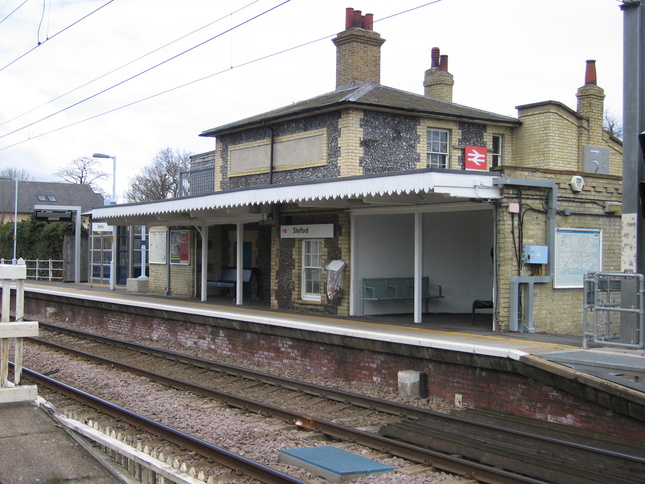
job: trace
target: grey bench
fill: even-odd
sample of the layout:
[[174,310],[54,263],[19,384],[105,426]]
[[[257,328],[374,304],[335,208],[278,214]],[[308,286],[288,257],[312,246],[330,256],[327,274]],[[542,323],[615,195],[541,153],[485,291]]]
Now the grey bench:
[[[221,272],[217,281],[207,281],[207,286],[212,287],[225,288],[229,294],[231,288],[235,288],[237,283],[237,268],[223,268]],[[252,273],[252,269],[242,269],[242,282],[246,283],[250,282]]]
[[[388,278],[364,278],[362,281],[362,290],[361,299],[362,304],[361,315],[364,315],[364,309],[365,301],[399,300],[414,299],[414,277],[390,277]],[[422,284],[421,297],[426,301],[426,313],[428,299],[435,298],[443,298],[442,287],[436,284],[429,284],[429,277],[422,277]]]
[[473,304],[472,305],[472,321],[474,326],[476,323],[476,310],[479,309],[484,309],[493,308],[494,304],[492,300],[474,300]]

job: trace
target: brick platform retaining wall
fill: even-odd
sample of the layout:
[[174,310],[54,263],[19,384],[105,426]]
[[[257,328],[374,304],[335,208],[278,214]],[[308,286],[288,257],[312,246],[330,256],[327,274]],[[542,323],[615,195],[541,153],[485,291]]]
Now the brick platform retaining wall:
[[[522,364],[514,360],[410,346],[323,333],[298,330],[175,312],[37,294],[26,294],[24,313],[34,320],[49,318],[60,321],[87,321],[87,332],[95,327],[124,334],[145,344],[145,340],[178,342],[182,345],[207,349],[219,355],[240,357],[268,366],[306,370],[312,374],[355,381],[376,383],[396,387],[399,370],[417,370],[427,374],[428,395],[452,401],[458,393],[465,405],[486,408],[518,415],[645,440],[645,426],[641,407],[625,411],[635,419],[522,375],[517,366]],[[591,394],[587,388],[580,391]]]

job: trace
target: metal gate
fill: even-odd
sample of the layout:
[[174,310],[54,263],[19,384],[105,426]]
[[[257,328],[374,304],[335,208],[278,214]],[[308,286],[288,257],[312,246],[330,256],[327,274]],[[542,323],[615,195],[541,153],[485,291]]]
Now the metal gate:
[[634,349],[644,349],[644,298],[643,275],[617,272],[594,272],[585,274],[584,283],[583,348],[587,348],[590,343],[606,346],[617,346]]

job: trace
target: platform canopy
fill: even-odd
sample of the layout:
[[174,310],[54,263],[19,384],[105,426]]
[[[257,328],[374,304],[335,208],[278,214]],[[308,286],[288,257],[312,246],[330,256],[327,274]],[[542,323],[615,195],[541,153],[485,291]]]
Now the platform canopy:
[[440,170],[417,170],[403,173],[341,178],[325,181],[318,181],[221,191],[206,195],[182,197],[157,201],[109,206],[94,209],[90,212],[93,220],[102,220],[112,225],[208,225],[257,222],[270,217],[274,206],[287,203],[297,204],[303,207],[331,207],[353,209],[401,206],[406,207],[426,207],[430,210],[432,206],[467,201],[486,201],[500,198],[500,188],[494,185],[494,178],[498,175],[488,172],[475,172]]

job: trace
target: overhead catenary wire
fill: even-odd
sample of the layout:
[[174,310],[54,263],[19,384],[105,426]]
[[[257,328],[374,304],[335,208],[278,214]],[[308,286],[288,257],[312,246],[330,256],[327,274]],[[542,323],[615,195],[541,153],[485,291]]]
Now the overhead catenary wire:
[[116,0],[108,0],[107,2],[84,16],[65,27],[51,36],[46,38],[43,42],[38,42],[35,46],[19,56],[17,58],[0,68],[0,72],[1,72],[18,61],[49,41],[78,24],[89,17],[115,1]]
[[69,95],[100,80],[145,58],[170,46],[215,24],[243,10],[260,1],[261,0],[252,0],[251,2],[225,15],[175,39],[150,51],[115,68],[64,93],[57,96],[42,104],[12,118],[0,123],[0,127],[17,120]]
[[0,21],[0,25],[8,19],[23,6],[30,0],[25,0],[12,11],[8,14],[1,20]]
[[[0,151],[2,151],[45,136],[98,118],[144,102],[155,98],[215,77],[238,68],[244,67],[292,51],[333,37],[337,33],[333,33],[322,37],[299,44],[237,65],[199,78],[165,90],[105,111],[48,131],[5,146],[0,148]],[[54,115],[67,110],[83,102],[93,98],[144,73],[150,71],[154,66],[130,78],[74,104],[40,120],[1,136],[3,138],[11,134],[31,126]],[[387,16],[378,21],[382,21],[393,18],[406,13],[441,2],[442,0],[434,0],[413,8]],[[177,57],[182,54],[178,54],[157,65],[161,65]],[[193,50],[200,45],[213,39],[210,39],[189,49],[186,52]],[[272,8],[272,10],[290,1],[286,1]],[[233,29],[229,29],[215,37],[219,37]],[[248,23],[251,19],[244,22]]]
[[143,75],[180,57],[252,21],[257,19],[282,6],[290,2],[292,0],[284,0],[283,2],[268,9],[235,25],[234,27],[227,29],[210,38],[195,45],[140,72],[106,88],[70,105],[30,123],[0,136],[1,139],[46,120],[92,99],[111,90]]

